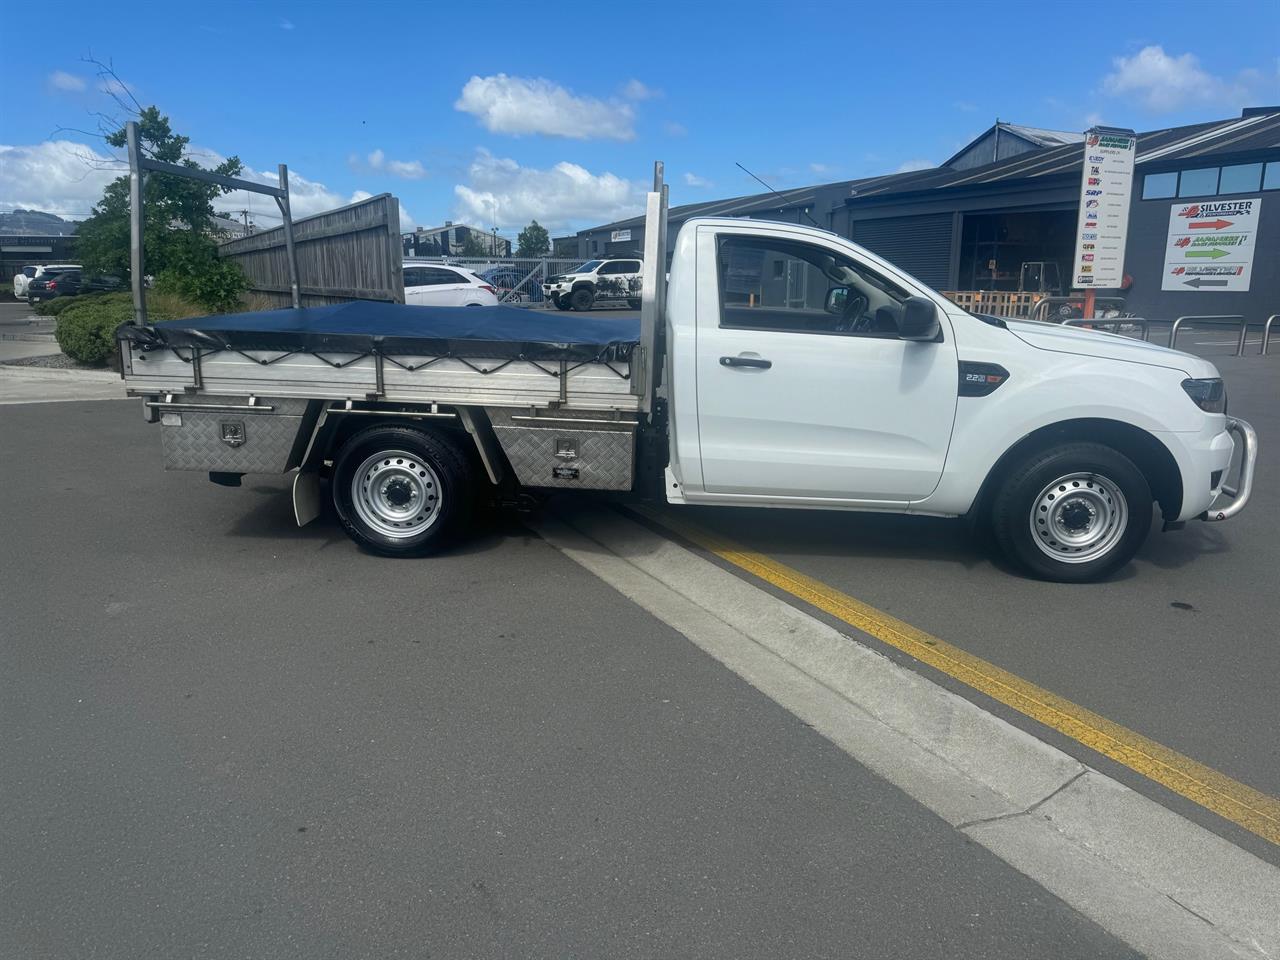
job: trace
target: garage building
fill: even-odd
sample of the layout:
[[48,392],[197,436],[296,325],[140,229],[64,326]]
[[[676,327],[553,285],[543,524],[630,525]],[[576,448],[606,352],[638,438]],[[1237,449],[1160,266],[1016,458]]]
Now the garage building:
[[[946,292],[1019,290],[1024,264],[1054,264],[1061,279],[1070,285],[1085,148],[1082,135],[998,122],[940,167],[672,208],[671,231],[693,216],[737,216],[819,225],[877,252],[930,285]],[[1280,107],[1248,108],[1237,118],[1139,133],[1125,262],[1129,283],[1123,291],[1098,291],[1125,297],[1125,310],[1142,317],[1167,318],[1187,314],[1244,314],[1254,321],[1280,310]],[[1226,209],[1211,205],[1251,200],[1253,263],[1247,291],[1166,278],[1171,226],[1180,211]],[[635,255],[643,250],[643,218],[638,217],[579,232],[577,253],[581,257]]]

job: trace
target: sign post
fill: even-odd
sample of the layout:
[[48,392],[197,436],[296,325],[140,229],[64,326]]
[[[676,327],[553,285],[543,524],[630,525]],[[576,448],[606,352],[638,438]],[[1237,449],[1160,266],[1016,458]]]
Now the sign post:
[[1079,211],[1073,267],[1073,287],[1086,289],[1086,317],[1090,317],[1095,290],[1122,287],[1137,136],[1132,130],[1102,127],[1095,127],[1085,132]]
[[1162,290],[1213,292],[1248,291],[1250,287],[1256,235],[1262,199],[1256,197],[1238,200],[1172,204],[1165,251]]

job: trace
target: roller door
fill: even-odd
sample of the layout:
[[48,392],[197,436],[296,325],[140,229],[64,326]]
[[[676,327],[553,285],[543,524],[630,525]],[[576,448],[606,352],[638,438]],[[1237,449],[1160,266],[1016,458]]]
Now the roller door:
[[936,214],[857,221],[853,225],[853,240],[909,273],[924,283],[939,290],[946,289],[949,284],[953,218],[951,213]]

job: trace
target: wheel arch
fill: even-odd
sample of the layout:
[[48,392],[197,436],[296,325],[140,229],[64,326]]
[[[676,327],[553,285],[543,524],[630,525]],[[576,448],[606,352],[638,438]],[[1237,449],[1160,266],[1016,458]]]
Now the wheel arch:
[[984,518],[989,511],[992,499],[1001,481],[1022,459],[1036,452],[1065,443],[1078,442],[1100,443],[1130,458],[1144,475],[1165,520],[1175,520],[1180,514],[1184,492],[1181,472],[1173,455],[1159,439],[1144,429],[1122,421],[1099,418],[1078,418],[1045,425],[1024,436],[1009,447],[989,470],[968,513],[975,519]]

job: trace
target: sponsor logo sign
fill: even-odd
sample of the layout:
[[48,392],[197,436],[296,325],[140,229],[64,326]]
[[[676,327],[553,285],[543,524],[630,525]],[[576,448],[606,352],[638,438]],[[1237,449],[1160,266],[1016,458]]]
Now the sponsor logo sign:
[[1085,160],[1081,169],[1080,197],[1073,270],[1073,287],[1118,288],[1122,282],[1137,135],[1128,130],[1094,128],[1085,132]]

